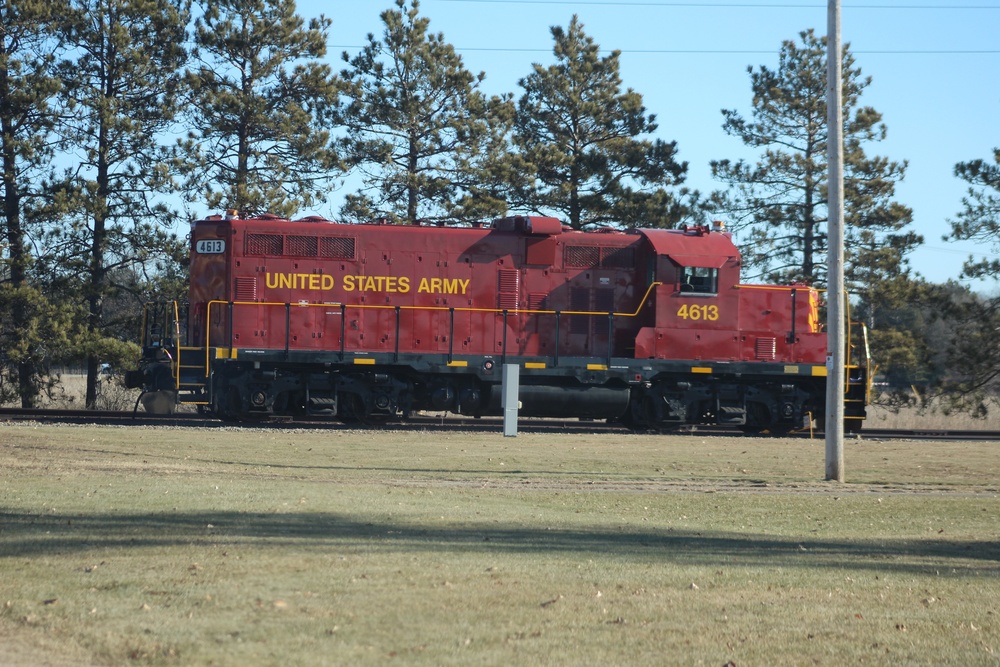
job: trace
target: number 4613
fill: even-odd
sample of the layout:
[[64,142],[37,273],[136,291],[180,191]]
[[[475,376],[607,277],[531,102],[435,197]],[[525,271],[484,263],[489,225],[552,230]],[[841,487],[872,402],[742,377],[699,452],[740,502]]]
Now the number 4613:
[[687,320],[700,320],[715,321],[719,319],[719,311],[717,305],[683,304],[677,312],[677,317]]

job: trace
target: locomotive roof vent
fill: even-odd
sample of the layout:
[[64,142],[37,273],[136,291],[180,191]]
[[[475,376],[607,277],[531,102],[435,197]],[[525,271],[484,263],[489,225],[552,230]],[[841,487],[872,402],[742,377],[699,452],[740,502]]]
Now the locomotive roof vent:
[[494,220],[491,226],[495,230],[507,232],[518,232],[529,235],[546,236],[556,235],[562,233],[562,224],[557,218],[542,216],[513,216]]
[[716,233],[725,233],[726,230],[724,221],[719,220],[713,220],[710,226],[706,224],[702,225],[688,225],[684,226],[683,231],[688,234],[693,234],[699,236],[706,235],[713,232]]

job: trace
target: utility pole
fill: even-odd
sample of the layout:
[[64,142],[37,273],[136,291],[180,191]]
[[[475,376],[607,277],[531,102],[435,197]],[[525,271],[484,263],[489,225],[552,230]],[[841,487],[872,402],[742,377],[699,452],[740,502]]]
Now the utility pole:
[[828,183],[828,294],[827,329],[828,336],[825,428],[826,440],[826,479],[844,482],[844,419],[845,367],[845,342],[844,250],[842,74],[840,0],[828,0],[827,63]]

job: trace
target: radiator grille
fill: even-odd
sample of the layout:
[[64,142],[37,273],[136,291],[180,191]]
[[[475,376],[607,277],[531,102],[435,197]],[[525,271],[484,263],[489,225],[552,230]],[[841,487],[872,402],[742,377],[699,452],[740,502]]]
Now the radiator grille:
[[566,246],[564,252],[564,262],[566,267],[581,268],[631,268],[635,266],[635,251],[633,247],[620,248],[616,247],[584,246]]
[[257,280],[253,277],[237,277],[235,280],[235,301],[257,301]]
[[599,266],[600,260],[600,247],[596,246],[565,246],[565,266],[569,267],[586,268]]
[[355,238],[351,237],[324,237],[320,239],[320,247],[319,249],[321,257],[337,259],[354,259],[356,250]]
[[246,235],[245,244],[245,255],[256,255],[279,256],[283,254],[283,236],[275,234],[263,234],[251,233]]
[[270,234],[252,233],[246,235],[245,244],[245,255],[319,257],[330,259],[355,259],[356,251],[356,241],[354,237],[285,236],[278,234]]
[[519,281],[520,275],[517,270],[502,269],[498,271],[498,308],[510,310],[517,308],[520,289]]
[[528,308],[532,310],[546,310],[545,306],[547,297],[547,293],[530,293],[528,296]]
[[774,360],[776,355],[776,338],[757,338],[755,346],[755,355],[757,360]]
[[316,236],[288,236],[285,238],[286,250],[286,254],[294,256],[311,257],[317,256],[318,240]]
[[602,266],[610,268],[633,268],[635,265],[635,250],[630,246],[625,248],[604,248],[601,263]]

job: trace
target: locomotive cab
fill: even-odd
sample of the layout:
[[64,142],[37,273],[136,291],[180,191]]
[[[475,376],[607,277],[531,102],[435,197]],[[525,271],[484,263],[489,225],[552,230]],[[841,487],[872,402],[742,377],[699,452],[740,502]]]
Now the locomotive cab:
[[740,277],[741,257],[729,234],[720,225],[692,227],[681,230],[644,231],[655,254],[657,281],[654,322],[638,331],[635,345],[636,357],[661,361],[660,370],[643,390],[632,418],[659,428],[690,423],[703,423],[738,426],[748,431],[784,432],[809,425],[822,411],[825,386],[825,336],[820,331],[818,317],[819,292],[805,285],[777,286],[741,284]]

